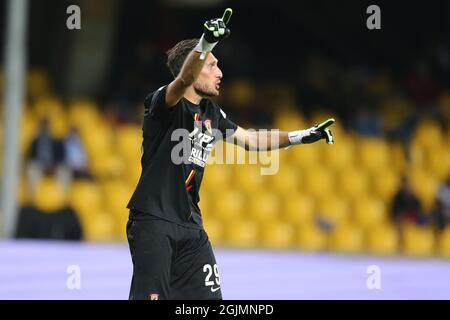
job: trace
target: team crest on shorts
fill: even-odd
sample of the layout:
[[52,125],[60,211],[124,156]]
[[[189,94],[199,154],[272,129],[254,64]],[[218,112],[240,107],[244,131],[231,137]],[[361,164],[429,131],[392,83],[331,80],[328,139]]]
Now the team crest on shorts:
[[153,293],[149,295],[149,300],[159,300],[159,294]]

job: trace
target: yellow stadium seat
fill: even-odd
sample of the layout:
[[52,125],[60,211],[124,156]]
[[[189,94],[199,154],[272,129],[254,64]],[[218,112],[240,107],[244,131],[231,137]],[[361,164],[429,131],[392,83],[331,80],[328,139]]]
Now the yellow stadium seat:
[[274,192],[278,192],[279,194],[283,194],[288,195],[294,192],[298,191],[300,182],[300,171],[295,168],[290,166],[286,164],[280,167],[279,171],[273,175],[268,176],[269,183],[271,188]]
[[[339,175],[339,184],[338,190],[340,190],[341,194],[345,195],[353,199],[363,196],[368,193],[369,184],[368,175],[367,173],[361,170],[354,168],[345,171],[341,171]],[[333,189],[336,190],[336,188]]]
[[214,207],[213,203],[214,205],[213,193],[210,192],[206,189],[201,187],[199,197],[200,197],[199,206],[203,215],[206,216],[211,217],[215,216]]
[[[92,174],[98,178],[115,178],[122,177],[125,173],[131,176],[126,176],[127,180],[131,183],[133,181],[138,181],[135,177],[139,178],[140,172],[140,165],[141,164],[137,163],[132,166],[126,167],[126,165],[122,158],[118,155],[113,153],[109,154],[106,153],[102,154],[96,154],[92,156],[89,162],[89,166]],[[138,167],[139,169],[135,168]]]
[[82,216],[94,214],[96,212],[100,210],[102,201],[101,196],[101,192],[100,188],[97,183],[89,181],[78,180],[72,183],[69,192],[69,202],[72,208],[73,208]]
[[260,167],[256,165],[233,165],[233,181],[235,181],[234,186],[248,193],[259,193],[260,191],[265,189],[265,184],[269,181],[269,177],[261,175]]
[[[81,222],[85,241],[109,241],[113,239],[115,234],[116,224],[112,214],[107,212],[99,211],[87,216],[81,216]],[[125,227],[123,232],[125,233]]]
[[348,200],[344,197],[332,194],[328,196],[317,200],[317,208],[318,216],[322,219],[333,225],[336,225],[344,223],[348,221],[350,214],[350,206]]
[[94,126],[88,130],[81,131],[81,138],[89,157],[89,160],[94,160],[94,158],[99,156],[106,155],[110,156],[114,152],[112,147],[113,143],[113,133],[111,128],[106,122],[100,121]]
[[372,228],[368,232],[368,238],[367,242],[369,252],[374,254],[385,255],[393,255],[398,253],[399,247],[399,235],[396,229],[392,225],[386,224],[382,224]]
[[40,99],[34,104],[33,108],[34,114],[36,117],[38,121],[39,121],[45,118],[50,118],[54,112],[55,113],[59,115],[59,114],[64,113],[64,108],[61,101],[56,97],[46,97],[41,99]]
[[204,227],[213,246],[220,245],[222,244],[224,235],[224,225],[222,221],[218,219],[214,218],[210,218],[207,216],[203,216],[203,221]]
[[303,182],[304,187],[302,190],[309,193],[314,196],[319,197],[325,197],[334,192],[335,192],[335,180],[333,175],[330,171],[323,168],[313,168],[315,167],[309,169],[304,172],[304,184]]
[[37,186],[35,194],[33,196],[33,205],[40,210],[46,212],[53,212],[57,210],[62,209],[66,204],[66,195],[63,188],[59,183],[54,177],[43,177],[39,182]]
[[301,114],[291,109],[295,109],[287,107],[291,110],[287,110],[278,112],[275,116],[274,124],[274,128],[278,128],[279,130],[288,131],[298,130],[306,127],[305,121]]
[[403,228],[403,249],[405,254],[411,256],[430,256],[434,254],[435,244],[435,238],[433,230],[429,227],[422,227],[411,224],[406,224]]
[[98,109],[96,105],[92,101],[80,99],[72,102],[69,106],[69,113],[68,115],[70,124],[75,126],[82,131],[88,131],[92,128],[95,128],[98,123],[102,120]]
[[385,168],[370,173],[371,179],[371,185],[374,196],[376,196],[386,202],[390,202],[395,194],[399,187],[399,183],[400,177],[398,173],[391,169]]
[[140,126],[134,125],[125,125],[116,127],[114,130],[115,134],[115,144],[116,150],[119,155],[126,160],[128,164],[139,162],[141,156],[142,134],[142,130]]
[[301,168],[305,170],[310,170],[316,167],[325,162],[325,160],[321,156],[321,148],[316,144],[308,144],[310,145],[305,145],[298,147],[294,147],[284,152],[288,152],[290,155],[291,164],[295,167]]
[[450,258],[450,226],[447,226],[444,230],[439,236],[439,241],[438,246],[439,254],[444,257],[449,258]]
[[258,244],[259,228],[257,223],[252,220],[247,219],[243,220],[239,220],[231,221],[226,225],[226,240],[227,244],[233,247],[242,248],[249,248],[256,247]]
[[362,168],[369,170],[376,170],[387,167],[390,162],[390,152],[387,143],[380,139],[371,138],[360,139],[358,150],[358,162]]
[[436,192],[439,184],[437,180],[428,172],[420,168],[412,168],[409,174],[410,179],[413,190],[416,192],[425,210],[426,211],[430,211],[434,205],[435,201]]
[[326,233],[322,230],[314,223],[301,225],[296,229],[297,233],[295,237],[295,242],[298,247],[303,250],[312,251],[316,251],[323,250],[327,249],[328,242],[328,238]]
[[397,142],[390,143],[391,162],[388,166],[395,171],[399,172],[403,172],[407,164],[405,150],[401,143]]
[[440,127],[438,123],[430,120],[425,120],[420,122],[415,131],[412,139],[414,143],[416,143],[426,149],[432,149],[437,150],[443,143],[443,134]]
[[290,224],[283,222],[273,221],[265,223],[261,226],[261,240],[264,247],[272,249],[287,249],[293,245],[294,233],[294,227]]
[[223,221],[230,221],[241,217],[245,214],[245,210],[244,212],[246,201],[245,196],[243,193],[236,190],[229,190],[229,191],[216,195],[213,199],[212,205],[208,214],[212,216],[215,216]]
[[48,75],[45,71],[40,69],[34,68],[33,70],[29,70],[27,74],[27,87],[28,97],[33,101],[42,97],[47,96],[51,94],[51,87],[49,82]]
[[113,181],[115,180],[102,183],[102,193],[103,203],[105,204],[108,211],[117,216],[128,216],[129,211],[126,207],[131,197],[134,190],[127,185],[120,181]]
[[358,253],[364,250],[364,242],[363,233],[362,229],[350,224],[342,224],[333,230],[330,236],[330,243],[331,249],[339,252],[352,253]]
[[231,182],[232,172],[231,166],[227,165],[208,165],[205,169],[202,182],[202,188],[206,188],[211,192],[222,192],[230,187]]
[[433,174],[436,179],[441,180],[445,180],[450,174],[450,147],[444,145],[437,149],[433,150],[433,152],[428,152],[426,155],[426,166],[429,172]]
[[354,213],[353,217],[356,224],[365,229],[372,229],[382,224],[387,222],[388,218],[387,208],[385,203],[379,199],[371,197],[362,197],[364,198],[355,199],[354,206]]
[[327,167],[338,171],[342,170],[346,170],[354,165],[355,160],[355,146],[352,138],[348,137],[340,136],[335,138],[338,139],[335,144],[331,146],[327,145],[323,148],[323,160]]
[[310,196],[304,195],[300,193],[292,193],[290,194],[286,194],[283,198],[283,218],[290,223],[295,224],[301,225],[310,223],[314,220],[315,212],[315,203],[314,199]]
[[275,193],[263,192],[259,194],[255,194],[250,197],[249,202],[248,212],[249,216],[259,222],[264,222],[271,221],[275,220],[280,217],[281,213],[281,205],[279,197]]

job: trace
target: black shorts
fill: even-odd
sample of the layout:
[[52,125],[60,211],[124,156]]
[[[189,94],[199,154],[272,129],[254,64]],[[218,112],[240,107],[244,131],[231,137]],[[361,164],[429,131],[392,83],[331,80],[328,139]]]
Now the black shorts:
[[211,244],[205,231],[199,229],[187,228],[165,220],[155,218],[150,220],[129,220],[127,224],[127,236],[133,264],[133,274],[129,299],[145,300],[149,299],[202,300],[210,299],[218,300],[222,299],[218,269]]

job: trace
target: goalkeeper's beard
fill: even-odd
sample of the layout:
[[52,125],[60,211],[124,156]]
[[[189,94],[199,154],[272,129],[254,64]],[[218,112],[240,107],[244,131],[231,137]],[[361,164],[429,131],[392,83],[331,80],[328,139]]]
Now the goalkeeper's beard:
[[200,85],[198,85],[194,84],[194,91],[195,91],[197,95],[201,96],[203,98],[209,98],[214,97],[219,95],[219,91],[215,89],[209,88],[208,87],[206,84]]

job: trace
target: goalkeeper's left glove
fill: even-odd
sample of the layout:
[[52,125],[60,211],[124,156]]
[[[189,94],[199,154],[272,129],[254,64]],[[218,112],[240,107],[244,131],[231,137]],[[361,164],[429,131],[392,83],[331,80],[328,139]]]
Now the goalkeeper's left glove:
[[288,132],[289,141],[291,145],[302,144],[309,144],[317,141],[325,138],[327,144],[334,144],[334,139],[331,131],[328,127],[336,121],[332,118],[327,120],[308,129]]

